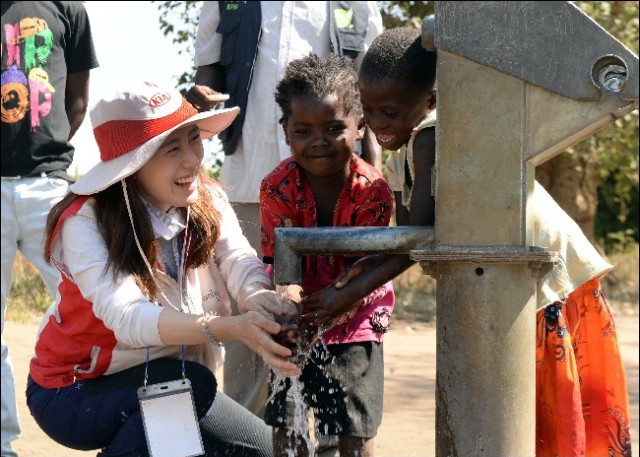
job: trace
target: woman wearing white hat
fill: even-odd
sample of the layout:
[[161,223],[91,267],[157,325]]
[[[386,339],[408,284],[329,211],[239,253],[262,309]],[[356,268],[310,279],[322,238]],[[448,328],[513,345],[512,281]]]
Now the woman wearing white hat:
[[[286,359],[292,353],[271,338],[282,330],[272,315],[289,311],[277,302],[268,273],[243,235],[222,188],[199,171],[204,152],[202,140],[218,133],[230,124],[240,109],[232,108],[198,114],[176,90],[144,81],[98,102],[90,114],[102,161],[70,187],[70,192],[49,214],[45,257],[63,273],[55,302],[43,319],[30,369],[26,402],[41,428],[57,442],[75,449],[102,449],[100,456],[176,455],[271,455],[271,432],[267,425],[216,390],[215,370],[222,364],[223,341],[241,341],[262,356],[272,368],[298,375],[299,369]],[[244,314],[230,317],[227,291],[236,298]],[[195,411],[195,431],[181,429],[190,420],[189,411]],[[178,420],[180,431],[162,432],[164,426]],[[162,394],[150,410],[154,392]],[[184,408],[183,400],[194,403]]]

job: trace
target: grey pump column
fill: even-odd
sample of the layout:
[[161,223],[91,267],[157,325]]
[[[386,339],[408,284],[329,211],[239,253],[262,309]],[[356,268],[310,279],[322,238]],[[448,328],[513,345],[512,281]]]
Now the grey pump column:
[[436,2],[434,20],[423,21],[423,46],[438,48],[437,88],[438,97],[435,251],[414,251],[412,257],[437,279],[437,315],[436,456],[535,456],[535,352],[536,268],[543,265],[535,258],[536,234],[527,229],[527,196],[533,187],[534,167],[638,106],[638,57],[630,51],[570,2]]
[[527,221],[527,197],[533,188],[534,168],[617,118],[638,108],[638,57],[570,2],[435,2],[435,18],[426,18],[423,24],[423,46],[438,49],[437,89],[438,108],[435,198],[436,202],[436,227],[276,229],[275,280],[277,284],[300,283],[300,255],[319,253],[407,252],[422,265],[424,272],[437,278],[437,330],[436,453],[438,457],[505,456],[535,456],[535,334],[536,278],[541,269],[557,260],[556,254],[538,245]]

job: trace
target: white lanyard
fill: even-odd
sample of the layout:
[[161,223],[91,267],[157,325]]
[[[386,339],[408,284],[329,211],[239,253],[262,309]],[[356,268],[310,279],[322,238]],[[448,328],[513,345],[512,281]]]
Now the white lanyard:
[[[185,348],[182,344],[181,349],[182,368],[181,379],[167,382],[147,385],[150,350],[148,346],[143,386],[138,389],[138,395],[149,453],[151,457],[191,457],[205,454],[199,424],[196,413],[190,381],[185,377],[185,367],[184,358]],[[151,275],[158,292],[163,297],[167,304],[171,305],[170,301],[163,291],[158,282],[154,271],[144,253],[136,233],[125,180],[121,180],[126,204],[137,247]],[[185,258],[188,247],[188,234],[185,230],[180,258],[177,264],[177,277],[180,294],[180,305],[178,309],[182,310],[184,292]],[[189,220],[189,208],[187,208],[187,228]]]

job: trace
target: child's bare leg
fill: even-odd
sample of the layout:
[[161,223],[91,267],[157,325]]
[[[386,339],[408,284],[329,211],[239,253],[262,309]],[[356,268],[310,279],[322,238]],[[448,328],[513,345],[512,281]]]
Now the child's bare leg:
[[[297,457],[315,457],[309,455],[309,451],[304,437],[295,434],[293,431],[283,427],[273,427],[273,449],[274,457],[287,457],[291,455],[295,455]],[[293,454],[290,453],[290,450],[293,450]]]
[[340,436],[339,441],[339,452],[341,457],[374,457],[374,438],[367,438],[348,436]]

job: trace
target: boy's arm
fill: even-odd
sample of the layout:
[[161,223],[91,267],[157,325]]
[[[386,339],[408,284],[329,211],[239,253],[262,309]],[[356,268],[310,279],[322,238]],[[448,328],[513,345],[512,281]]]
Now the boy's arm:
[[341,319],[352,314],[360,305],[362,300],[379,287],[395,277],[411,266],[413,262],[406,253],[401,255],[371,255],[359,260],[346,270],[338,279],[334,285],[330,286],[304,298],[302,303],[309,311],[300,317],[301,322],[314,327],[331,327],[339,323]]
[[[435,127],[425,129],[418,134],[414,141],[413,157],[415,176],[411,197],[408,225],[421,226],[433,226],[435,221],[435,200],[432,194],[432,174],[435,164]],[[401,225],[399,221],[397,225]]]
[[395,201],[395,205],[396,225],[399,226],[405,226],[410,225],[410,217],[409,210],[403,205],[402,200],[402,192],[394,192]]
[[[358,302],[384,283],[394,278],[414,264],[407,253],[395,255],[372,255],[359,260],[343,272],[333,285],[304,299],[303,304],[311,311],[300,318],[312,325],[318,325],[331,316],[349,313]],[[431,193],[432,170],[435,163],[435,128],[426,128],[414,140],[414,161],[415,179],[411,195],[410,212],[403,206],[400,192],[394,193],[396,201],[396,219],[398,225],[413,225],[418,226],[433,225],[435,220],[435,201]]]

